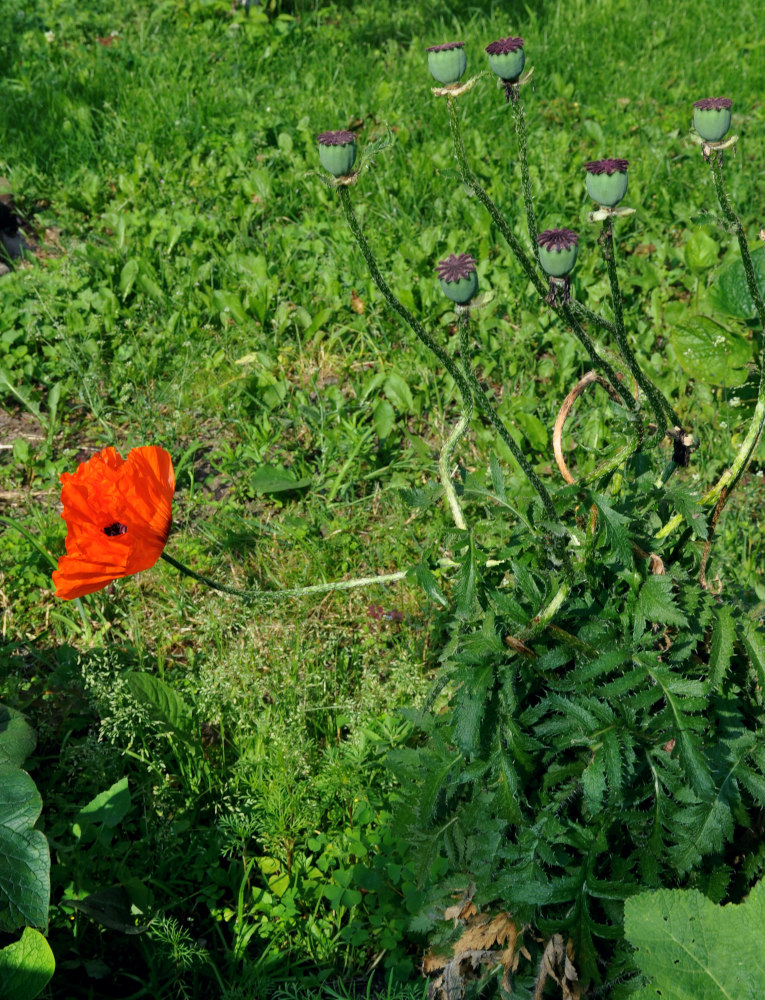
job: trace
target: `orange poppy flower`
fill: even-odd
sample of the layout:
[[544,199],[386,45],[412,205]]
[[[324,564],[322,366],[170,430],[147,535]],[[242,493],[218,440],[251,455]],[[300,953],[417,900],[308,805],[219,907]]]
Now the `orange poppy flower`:
[[175,486],[174,473],[170,455],[159,446],[145,446],[131,450],[125,461],[113,447],[106,448],[79,466],[74,474],[61,474],[63,512],[62,516],[67,524],[66,555],[61,557],[53,577],[57,597],[69,600],[102,589],[115,579],[134,574],[153,566],[163,552],[171,527],[171,504]]

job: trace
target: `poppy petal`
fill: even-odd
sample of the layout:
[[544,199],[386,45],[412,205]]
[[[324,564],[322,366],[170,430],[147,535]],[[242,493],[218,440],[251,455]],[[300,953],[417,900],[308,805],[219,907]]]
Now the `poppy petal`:
[[62,556],[53,577],[57,596],[67,600],[100,590],[113,580],[152,567],[161,555],[168,538],[172,519],[172,498],[175,484],[172,461],[168,453],[157,446],[146,446],[132,450],[124,461],[113,447],[107,448],[80,465],[74,474],[65,473],[61,476],[63,513],[67,526],[66,555]]

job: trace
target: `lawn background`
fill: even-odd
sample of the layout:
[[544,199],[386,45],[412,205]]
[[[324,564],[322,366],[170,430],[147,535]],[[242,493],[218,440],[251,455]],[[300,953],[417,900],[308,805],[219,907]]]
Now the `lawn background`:
[[[577,345],[532,296],[481,207],[463,189],[452,157],[444,103],[432,98],[424,48],[443,41],[466,40],[469,72],[484,76],[460,104],[469,157],[482,181],[526,240],[512,122],[482,50],[507,33],[523,35],[535,85],[525,89],[532,181],[541,228],[560,224],[582,232],[574,294],[607,310],[607,281],[586,216],[583,162],[609,155],[630,160],[628,203],[639,210],[618,229],[630,330],[637,353],[701,440],[709,479],[733,454],[747,410],[747,392],[694,380],[673,351],[673,331],[688,316],[705,314],[718,268],[688,269],[684,246],[703,229],[724,265],[731,240],[715,223],[711,178],[688,134],[695,99],[731,96],[739,155],[729,158],[729,191],[753,241],[762,225],[764,37],[757,5],[699,3],[374,4],[253,7],[249,19],[225,2],[5,2],[0,28],[0,172],[37,249],[29,263],[0,280],[0,503],[41,546],[10,528],[0,536],[0,701],[25,710],[40,736],[32,771],[43,796],[54,865],[51,940],[60,965],[50,996],[98,996],[102,974],[126,997],[141,987],[154,996],[259,996],[281,984],[369,977],[371,965],[399,977],[413,976],[422,945],[407,929],[417,890],[407,883],[405,845],[390,822],[391,786],[382,758],[408,734],[394,710],[424,697],[438,668],[439,612],[412,584],[244,607],[190,583],[162,564],[78,605],[52,598],[47,556],[63,553],[57,476],[102,448],[160,444],[174,456],[178,484],[169,552],[198,570],[241,586],[275,589],[438,563],[445,511],[407,509],[398,491],[433,479],[436,452],[456,412],[454,387],[385,308],[345,227],[334,195],[315,177],[317,132],[352,127],[361,146],[390,129],[395,141],[353,189],[354,203],[392,286],[450,350],[456,342],[455,320],[434,279],[435,263],[451,252],[472,252],[493,299],[474,324],[480,368],[542,475],[552,478],[550,429],[562,399],[586,366]],[[762,444],[746,487],[730,506],[712,569],[762,602]],[[142,709],[121,679],[125,669],[145,671],[171,684],[189,705],[189,725],[180,735]],[[61,901],[119,885],[123,910],[161,916],[144,935],[128,937]],[[608,411],[592,406],[573,421],[571,461],[584,470],[611,446]],[[131,807],[115,831],[75,829],[80,808],[127,776]],[[460,460],[480,476],[495,449],[516,492],[527,490],[507,454],[477,417]]]

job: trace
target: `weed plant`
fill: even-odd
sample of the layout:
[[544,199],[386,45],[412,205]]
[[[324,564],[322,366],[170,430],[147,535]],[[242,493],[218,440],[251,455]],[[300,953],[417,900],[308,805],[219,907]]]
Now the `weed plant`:
[[[745,376],[760,335],[706,171],[686,135],[693,101],[712,92],[732,95],[741,156],[725,161],[730,196],[753,242],[762,148],[758,7],[743,2],[723,21],[715,5],[548,4],[538,11],[492,3],[468,14],[457,4],[251,5],[249,16],[225,2],[5,2],[0,23],[0,172],[36,252],[0,281],[0,511],[14,526],[0,525],[0,701],[24,710],[39,739],[27,766],[41,792],[52,861],[49,937],[58,965],[48,996],[242,997],[395,993],[395,979],[416,976],[426,941],[462,934],[442,914],[454,905],[536,921],[545,941],[558,926],[575,941],[574,966],[603,992],[627,967],[628,949],[599,935],[618,931],[623,894],[654,884],[697,885],[714,900],[739,899],[758,872],[758,827],[741,813],[758,769],[748,746],[756,692],[745,676],[746,618],[762,600],[761,447],[716,528],[706,578],[724,580],[723,600],[696,588],[700,540],[685,542],[657,590],[631,543],[664,553],[650,538],[681,504],[698,532],[694,492],[716,481],[735,455],[752,417],[757,382]],[[549,441],[561,400],[589,367],[577,342],[528,285],[494,222],[464,186],[451,148],[445,104],[434,102],[424,76],[427,45],[466,37],[471,67],[485,43],[511,30],[528,38],[537,91],[524,90],[530,183],[540,231],[563,223],[583,233],[572,296],[612,322],[608,271],[582,218],[586,161],[605,154],[629,158],[629,202],[641,210],[616,225],[616,253],[629,338],[639,364],[700,442],[689,469],[654,487],[670,451],[646,432],[641,450],[611,478],[558,492]],[[57,476],[109,443],[124,451],[152,440],[172,451],[177,475],[172,552],[204,573],[245,588],[279,589],[415,567],[431,598],[411,582],[368,592],[311,596],[243,608],[161,568],[71,605],[52,599],[49,569],[63,551]],[[511,436],[554,499],[555,517],[545,518],[510,450],[476,408],[449,468],[473,542],[453,524],[432,477],[443,442],[461,415],[457,385],[386,308],[330,191],[315,182],[317,133],[351,126],[361,146],[384,135],[387,122],[397,141],[351,191],[357,216],[397,297],[458,360],[461,328],[433,273],[437,260],[469,250],[492,301],[471,317],[469,350]],[[507,106],[488,75],[457,105],[468,164],[530,254],[519,157]],[[598,680],[590,655],[571,641],[641,650],[636,670],[681,674],[689,750],[662,751],[674,724],[645,693],[634,761],[623,733],[626,689],[604,723],[597,714],[627,667],[611,659]],[[571,410],[564,439],[566,459],[581,484],[605,455],[632,441],[633,427],[596,387]],[[639,770],[650,758],[665,784],[664,854],[606,856],[603,838],[646,829]],[[505,636],[520,636],[563,573],[548,533],[560,519],[579,568],[552,632],[520,639],[536,657],[510,655]],[[503,767],[510,695],[519,700],[519,811],[537,817],[516,858]],[[679,858],[679,817],[696,823],[702,803],[717,847],[699,859]],[[707,743],[716,726],[729,747],[740,727],[741,765],[726,785]],[[513,984],[520,997],[537,976],[535,937],[528,931]],[[702,693],[711,656],[722,671],[731,626],[736,638],[717,694]],[[389,756],[415,797],[397,804],[398,782],[384,762]],[[608,363],[620,366],[608,331],[593,330]],[[697,743],[702,764],[688,795],[685,774]],[[731,855],[727,806],[745,848]],[[725,337],[727,355],[705,351],[710,335]],[[594,879],[581,884],[585,846]],[[725,704],[740,683],[736,715]]]

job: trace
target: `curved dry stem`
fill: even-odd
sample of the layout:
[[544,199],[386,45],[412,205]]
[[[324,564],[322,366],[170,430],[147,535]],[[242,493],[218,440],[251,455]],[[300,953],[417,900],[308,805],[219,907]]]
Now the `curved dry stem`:
[[564,400],[555,423],[553,433],[553,446],[556,463],[565,482],[569,484],[575,483],[575,479],[571,474],[563,457],[562,440],[563,430],[574,403],[590,384],[597,383],[604,387],[611,397],[621,405],[621,398],[611,384],[596,372],[590,370],[580,379]]

